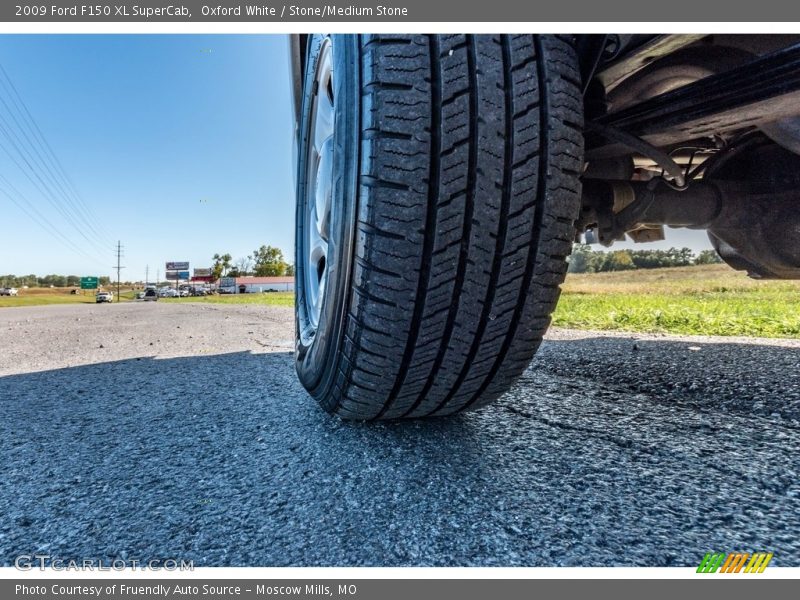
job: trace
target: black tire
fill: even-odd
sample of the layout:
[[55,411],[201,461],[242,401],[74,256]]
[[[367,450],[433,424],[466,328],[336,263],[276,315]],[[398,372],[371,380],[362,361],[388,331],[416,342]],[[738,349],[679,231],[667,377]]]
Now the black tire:
[[317,328],[310,328],[305,293],[304,219],[310,103],[315,91],[312,78],[322,37],[310,38],[299,152],[297,258],[297,371],[303,384],[325,409],[347,419],[365,420],[448,415],[483,406],[504,393],[529,364],[547,328],[560,292],[579,208],[582,155],[582,102],[575,54],[569,37],[522,35],[393,35],[389,36],[333,36],[335,135],[332,229],[335,242],[329,246],[327,285]]

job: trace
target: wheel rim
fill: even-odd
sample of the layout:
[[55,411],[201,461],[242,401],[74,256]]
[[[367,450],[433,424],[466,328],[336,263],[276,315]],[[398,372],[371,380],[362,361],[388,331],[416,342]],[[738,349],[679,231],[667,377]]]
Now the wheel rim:
[[333,73],[331,40],[327,38],[320,49],[314,84],[315,93],[312,98],[309,133],[307,137],[307,182],[305,194],[305,235],[304,296],[305,310],[310,325],[308,334],[313,335],[318,327],[327,283],[329,268],[329,247],[332,240],[331,215],[333,208],[332,196],[333,182],[334,116]]

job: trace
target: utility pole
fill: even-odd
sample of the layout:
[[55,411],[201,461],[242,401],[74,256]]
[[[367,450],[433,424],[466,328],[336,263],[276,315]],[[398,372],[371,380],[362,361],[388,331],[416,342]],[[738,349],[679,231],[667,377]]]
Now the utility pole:
[[145,284],[144,286],[146,289],[149,283],[149,265],[146,265],[146,271]]
[[117,259],[116,272],[117,270],[117,302],[121,301],[120,300],[120,270],[126,267],[122,266],[121,267],[122,248],[121,243],[122,242],[118,241],[116,253]]

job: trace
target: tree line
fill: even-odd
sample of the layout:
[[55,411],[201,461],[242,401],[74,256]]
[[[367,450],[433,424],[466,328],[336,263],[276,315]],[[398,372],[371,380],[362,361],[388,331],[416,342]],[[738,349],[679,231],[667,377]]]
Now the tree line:
[[212,258],[212,276],[216,279],[223,277],[257,276],[261,277],[280,276],[294,276],[294,266],[286,261],[282,252],[279,248],[267,245],[263,245],[249,254],[234,260],[231,254],[215,254]]
[[686,266],[721,263],[722,261],[714,250],[704,250],[696,254],[689,248],[677,248],[673,247],[667,250],[630,250],[602,251],[592,250],[589,245],[581,244],[575,244],[569,260],[569,273],[586,273]]
[[[12,274],[0,275],[0,287],[12,287],[21,288],[25,286],[32,288],[35,287],[79,287],[81,276],[75,275],[62,275],[52,274],[41,277],[33,274],[17,276]],[[99,286],[106,286],[110,285],[111,281],[110,277],[102,275],[99,279]]]

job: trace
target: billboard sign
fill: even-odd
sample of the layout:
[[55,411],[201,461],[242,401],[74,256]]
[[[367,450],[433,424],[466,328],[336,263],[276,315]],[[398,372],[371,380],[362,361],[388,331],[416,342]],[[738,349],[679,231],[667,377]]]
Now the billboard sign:
[[166,271],[181,271],[189,269],[189,262],[166,262]]
[[190,276],[190,272],[187,270],[180,270],[182,271],[178,271],[177,275],[178,275],[177,279],[182,280],[189,280]]
[[222,277],[219,282],[219,286],[225,288],[235,287],[236,283],[236,282],[235,278],[231,277]]
[[97,289],[99,282],[98,277],[92,276],[87,277],[81,277],[80,282],[80,289]]
[[168,281],[172,281],[178,279],[178,271],[175,270],[165,271],[164,279]]
[[205,277],[209,277],[213,274],[211,268],[196,268],[193,270],[194,276],[194,278]]

